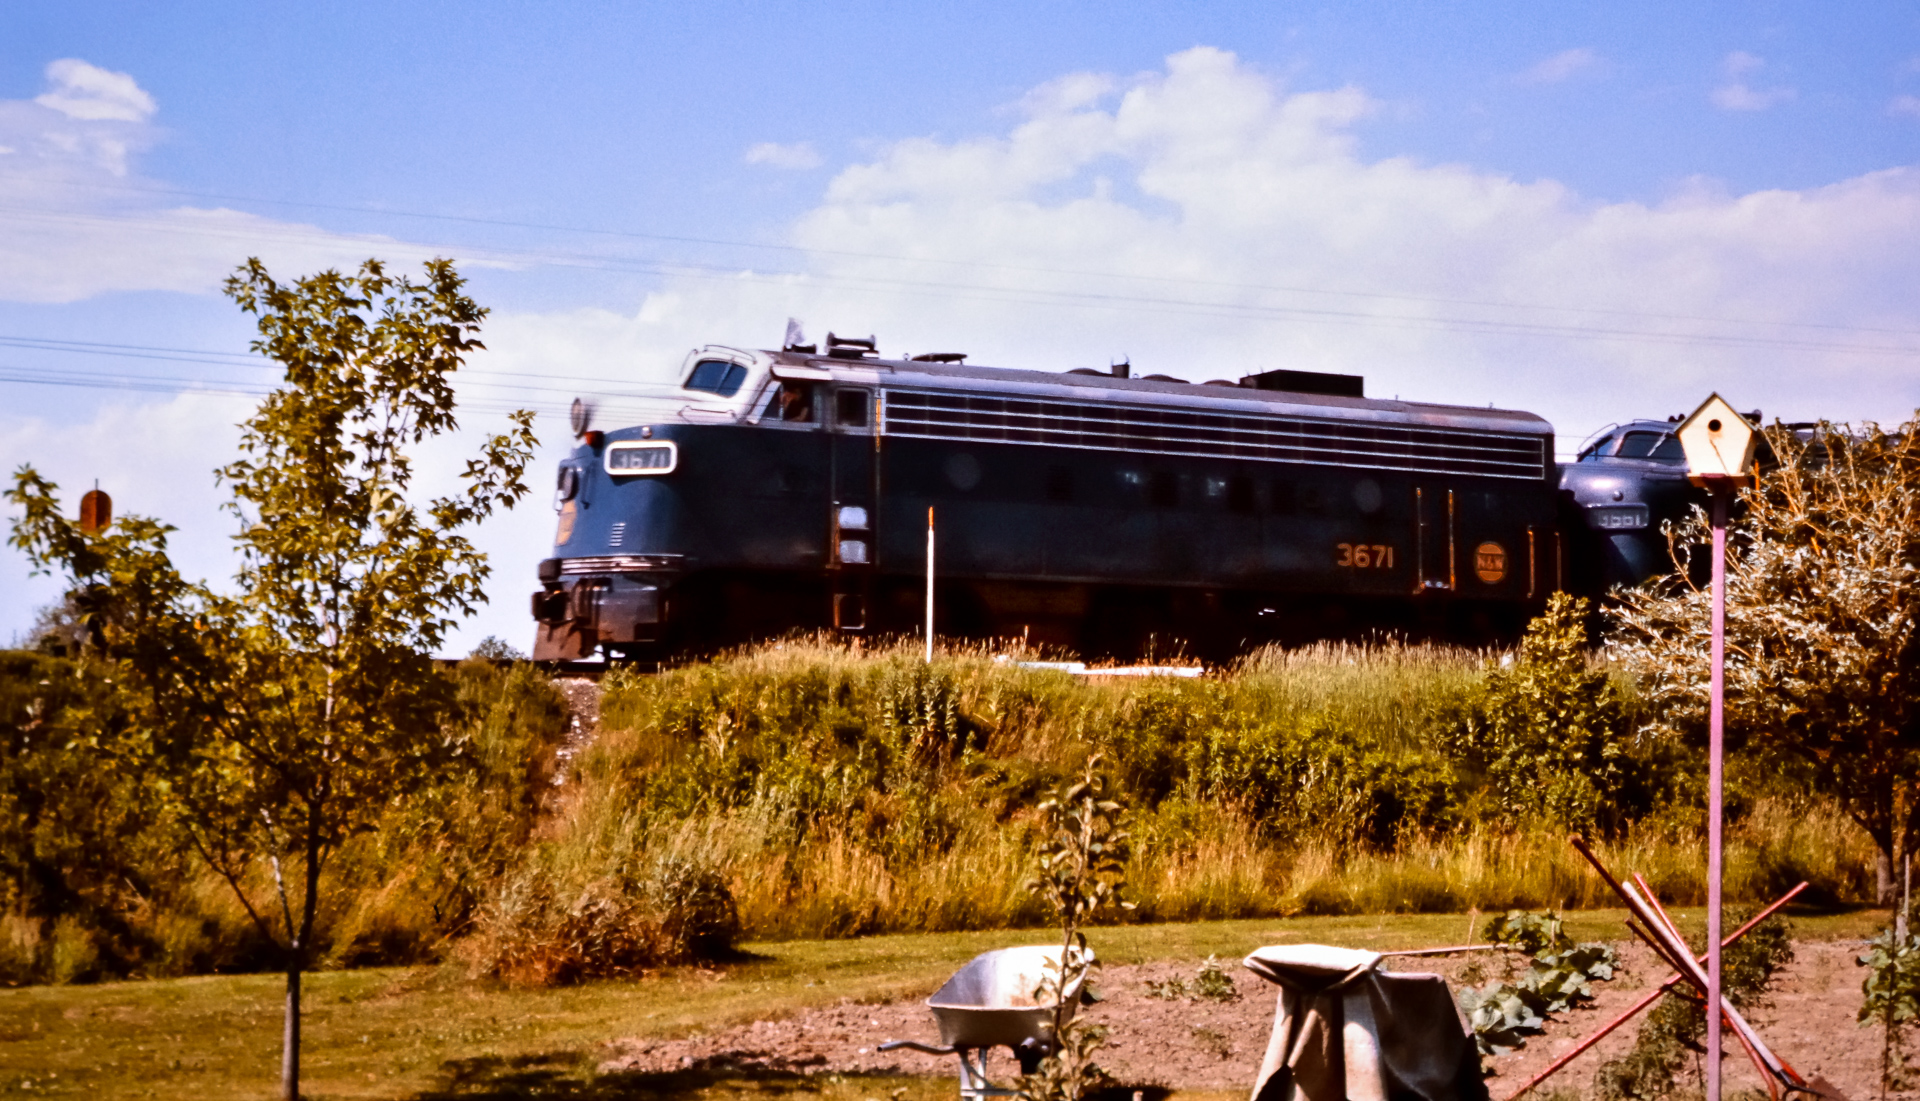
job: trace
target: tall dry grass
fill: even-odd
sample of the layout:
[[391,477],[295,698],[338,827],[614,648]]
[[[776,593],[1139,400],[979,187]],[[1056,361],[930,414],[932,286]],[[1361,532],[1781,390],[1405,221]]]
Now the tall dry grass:
[[[851,648],[821,639],[792,639],[654,677],[616,676],[607,683],[600,740],[580,761],[577,783],[545,842],[579,854],[620,849],[698,861],[727,878],[749,934],[781,939],[1027,925],[1041,918],[1023,889],[1033,844],[1027,810],[1047,788],[1097,750],[1132,806],[1136,844],[1129,889],[1139,920],[1611,905],[1611,896],[1567,843],[1564,824],[1516,822],[1492,812],[1447,731],[1479,698],[1505,655],[1434,646],[1335,645],[1265,650],[1198,680],[1086,680],[1005,660],[985,645],[945,650],[929,668],[913,646]],[[1871,887],[1872,845],[1831,804],[1803,791],[1749,790],[1729,838],[1728,897],[1759,901],[1806,877],[1827,900],[1860,902]],[[1597,847],[1611,866],[1639,871],[1675,905],[1704,898],[1700,819],[1685,747],[1652,747],[1636,797],[1651,801]],[[620,822],[620,843],[592,840]]]

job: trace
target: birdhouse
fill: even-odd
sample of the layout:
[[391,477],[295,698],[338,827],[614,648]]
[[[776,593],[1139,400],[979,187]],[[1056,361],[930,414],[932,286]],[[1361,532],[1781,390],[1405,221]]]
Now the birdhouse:
[[1745,484],[1751,477],[1759,430],[1715,392],[1680,424],[1676,432],[1687,458],[1689,479],[1696,485],[1725,484]]
[[80,504],[79,525],[82,531],[91,534],[98,534],[112,523],[112,503],[109,495],[100,490],[97,487],[83,495]]

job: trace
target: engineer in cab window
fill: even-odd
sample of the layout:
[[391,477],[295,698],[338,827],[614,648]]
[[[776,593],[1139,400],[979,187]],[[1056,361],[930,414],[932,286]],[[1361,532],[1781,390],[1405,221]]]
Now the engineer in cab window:
[[770,403],[770,412],[777,413],[779,420],[789,423],[810,423],[813,419],[812,385],[784,380]]

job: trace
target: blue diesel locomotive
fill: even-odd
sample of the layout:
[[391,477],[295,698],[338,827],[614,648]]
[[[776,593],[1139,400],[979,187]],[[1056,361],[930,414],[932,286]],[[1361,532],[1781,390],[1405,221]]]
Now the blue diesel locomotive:
[[1055,373],[974,366],[957,354],[883,359],[871,341],[829,337],[825,345],[762,351],[706,346],[688,356],[679,403],[649,423],[596,431],[576,402],[577,447],[559,466],[557,532],[533,599],[536,660],[668,657],[808,628],[863,633],[921,630],[929,519],[937,526],[936,627],[944,635],[1015,638],[1120,658],[1179,647],[1219,657],[1268,641],[1294,642],[1384,628],[1419,637],[1511,638],[1554,590],[1641,579],[1665,501],[1625,500],[1597,477],[1623,461],[1660,463],[1665,452],[1618,459],[1629,428],[1563,489],[1551,425],[1526,412],[1368,399],[1358,377],[1282,370],[1198,384],[1116,368]]

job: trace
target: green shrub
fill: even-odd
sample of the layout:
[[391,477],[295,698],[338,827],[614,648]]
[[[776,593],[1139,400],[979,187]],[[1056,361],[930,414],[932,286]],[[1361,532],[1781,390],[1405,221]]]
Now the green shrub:
[[1511,825],[1540,820],[1565,828],[1616,833],[1648,809],[1645,772],[1633,752],[1630,706],[1608,672],[1591,664],[1587,648],[1588,603],[1560,593],[1553,596],[1544,614],[1528,628],[1516,660],[1488,674],[1482,694],[1459,708],[1446,732],[1454,753],[1480,782],[1486,810]]
[[51,940],[48,978],[51,982],[62,985],[95,981],[101,974],[101,953],[95,941],[95,934],[87,924],[74,916],[63,916],[55,921]]

